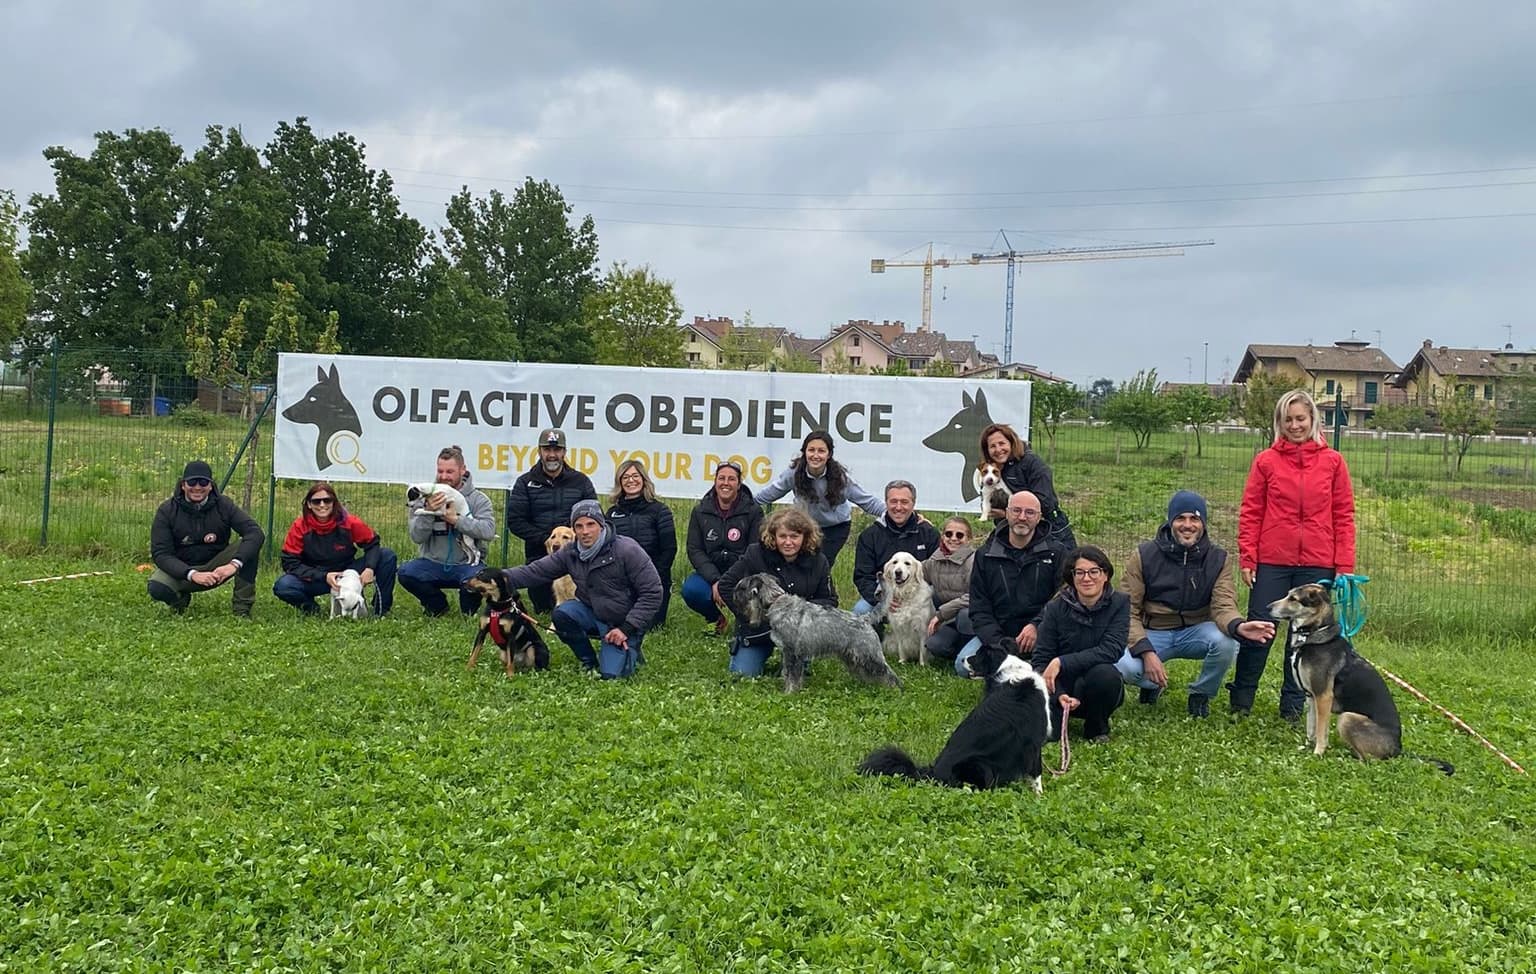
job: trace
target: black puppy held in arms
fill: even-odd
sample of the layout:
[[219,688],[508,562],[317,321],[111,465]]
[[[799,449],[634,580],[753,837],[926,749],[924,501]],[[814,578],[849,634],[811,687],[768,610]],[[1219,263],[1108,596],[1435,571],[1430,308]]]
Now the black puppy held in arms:
[[802,688],[807,662],[819,658],[835,658],[842,661],[850,674],[865,682],[901,688],[902,683],[885,659],[879,639],[870,623],[845,610],[822,606],[787,592],[772,574],[758,572],[739,581],[731,594],[732,600],[753,627],[761,626],[766,620],[773,643],[781,650],[784,693],[798,692]]
[[1051,721],[1044,680],[1027,662],[1000,646],[984,646],[966,661],[972,675],[987,679],[982,698],[954,731],[931,767],[921,768],[901,749],[892,745],[872,752],[857,768],[860,774],[897,776],[917,780],[932,780],[951,787],[969,786],[982,790],[1004,787],[1020,779],[1028,779],[1034,793],[1042,793],[1042,746],[1051,735]]
[[[1384,680],[1369,663],[1357,655],[1335,620],[1329,589],[1316,583],[1294,587],[1282,598],[1268,605],[1273,618],[1290,620],[1288,640],[1291,672],[1307,696],[1306,713],[1307,740],[1313,744],[1313,754],[1322,755],[1327,747],[1333,713],[1338,713],[1338,735],[1360,760],[1384,760],[1402,755],[1400,716]],[[1438,766],[1446,775],[1454,772],[1453,766],[1439,759],[1408,755]]]
[[484,610],[466,668],[472,671],[476,666],[484,643],[489,636],[499,649],[500,657],[508,677],[514,676],[518,668],[548,670],[550,660],[549,652],[537,629],[529,622],[529,618],[514,589],[510,589],[500,569],[484,568],[462,585],[465,589],[479,594],[484,599]]

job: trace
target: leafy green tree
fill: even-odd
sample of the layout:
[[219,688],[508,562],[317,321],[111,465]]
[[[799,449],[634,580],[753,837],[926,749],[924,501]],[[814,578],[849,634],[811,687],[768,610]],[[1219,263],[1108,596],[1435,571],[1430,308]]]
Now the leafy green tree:
[[1033,382],[1031,390],[1031,420],[1045,431],[1049,444],[1048,460],[1053,462],[1057,431],[1062,418],[1081,403],[1083,397],[1074,386],[1065,382]]
[[1536,429],[1536,374],[1523,372],[1501,375],[1498,380],[1499,413],[1498,420],[1500,426],[1507,429],[1528,431]]
[[280,122],[265,154],[272,179],[281,187],[283,204],[280,213],[296,252],[293,273],[269,276],[288,281],[297,289],[295,310],[315,328],[324,328],[328,310],[339,313],[339,342],[347,352],[392,353],[419,350],[400,325],[418,316],[422,292],[418,274],[428,254],[427,233],[418,221],[403,212],[389,173],[367,167],[363,145],[345,132],[321,140],[302,116],[293,123]]
[[521,347],[508,319],[505,301],[489,295],[475,285],[468,275],[441,256],[436,256],[422,271],[422,283],[424,294],[418,321],[421,333],[417,339],[439,357],[501,361],[515,361],[522,358]]
[[1120,388],[1108,398],[1103,409],[1103,416],[1110,424],[1129,430],[1134,436],[1137,450],[1143,449],[1148,445],[1153,434],[1167,429],[1171,421],[1171,410],[1168,398],[1158,394],[1156,369],[1141,371],[1133,378],[1121,384]]
[[597,289],[585,298],[586,325],[595,337],[598,364],[669,367],[685,367],[684,333],[680,325],[682,310],[676,299],[671,282],[655,277],[647,265],[630,271],[622,262],[616,262],[602,280]]
[[92,154],[85,158],[59,146],[43,151],[54,172],[55,194],[32,196],[27,221],[30,236],[22,267],[33,285],[38,339],[56,335],[66,346],[128,349],[118,368],[147,371],[162,350],[179,347],[182,337],[178,309],[192,275],[181,234],[185,203],[183,151],[164,130],[129,130],[123,133],[98,133]]
[[1369,421],[1370,428],[1387,431],[1409,431],[1426,429],[1432,425],[1423,406],[1418,403],[1385,403],[1378,405]]
[[19,239],[19,210],[13,191],[3,190],[0,194],[0,350],[8,349],[23,331],[32,297],[32,287],[23,274],[18,253]]
[[1474,437],[1488,435],[1494,428],[1493,413],[1490,405],[1474,397],[1471,389],[1456,390],[1448,382],[1443,390],[1439,405],[1439,418],[1441,427],[1446,434],[1454,438],[1456,444],[1455,471],[1460,472],[1463,460],[1470,447]]
[[1110,396],[1115,392],[1115,383],[1110,378],[1099,378],[1091,383],[1087,395],[1087,406],[1091,417],[1096,419],[1103,418],[1103,409]]
[[896,377],[907,377],[912,375],[908,362],[902,358],[891,358],[885,367],[871,367],[870,373],[876,375],[882,375]]
[[952,378],[956,376],[957,371],[954,363],[942,355],[937,355],[929,361],[922,374],[927,377]]
[[815,359],[798,351],[792,350],[785,355],[773,361],[772,367],[778,371],[796,373],[817,373],[821,371],[821,364]]
[[1274,439],[1274,408],[1281,396],[1287,392],[1306,387],[1304,382],[1275,373],[1256,370],[1248,377],[1242,395],[1240,409],[1244,424],[1256,430],[1261,443],[1267,445]]
[[1197,457],[1204,455],[1201,434],[1201,426],[1213,424],[1226,417],[1230,404],[1228,400],[1211,395],[1208,388],[1203,385],[1183,385],[1170,399],[1171,416],[1174,421],[1192,427],[1195,435]]
[[749,309],[744,313],[742,321],[728,329],[721,338],[721,369],[736,370],[763,369],[768,366],[772,357],[772,348],[763,333],[754,325],[752,315]]
[[594,222],[589,214],[573,228],[569,220],[572,210],[557,187],[548,182],[528,178],[509,201],[496,189],[483,199],[475,199],[466,187],[449,201],[442,235],[447,256],[472,284],[504,303],[508,320],[525,360],[580,363],[593,361],[593,338],[583,319],[583,302],[596,287],[595,270],[598,246]]

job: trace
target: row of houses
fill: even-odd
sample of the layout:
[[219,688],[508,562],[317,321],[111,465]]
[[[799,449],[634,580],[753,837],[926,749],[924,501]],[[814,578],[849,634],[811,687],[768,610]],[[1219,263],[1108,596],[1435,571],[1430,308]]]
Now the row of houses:
[[945,373],[966,378],[1023,378],[1044,381],[1067,381],[1061,377],[1027,363],[1001,363],[996,356],[979,352],[973,340],[949,340],[944,333],[921,329],[908,331],[903,321],[852,319],[833,328],[825,338],[804,338],[782,327],[737,324],[731,318],[695,316],[692,323],[683,323],[685,359],[692,368],[744,367],[773,368],[798,359],[824,371],[876,372],[898,367],[916,375],[931,371],[936,362],[946,365]]

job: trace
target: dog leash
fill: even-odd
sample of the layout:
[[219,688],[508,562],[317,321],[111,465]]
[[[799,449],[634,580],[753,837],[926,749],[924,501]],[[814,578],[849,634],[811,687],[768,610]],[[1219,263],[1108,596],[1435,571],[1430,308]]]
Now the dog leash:
[[1527,773],[1525,769],[1454,713],[1433,701],[1415,687],[1389,670],[1374,663],[1364,657],[1359,657],[1364,660],[1418,699],[1434,708],[1451,721],[1453,725],[1478,741],[1484,746],[1495,753],[1507,766],[1522,774]]
[[1363,586],[1370,581],[1368,576],[1342,573],[1329,580],[1319,580],[1331,589],[1331,599],[1335,609],[1335,616],[1344,638],[1350,639],[1362,629],[1367,619],[1367,608]]
[[1060,733],[1060,744],[1061,766],[1059,770],[1047,768],[1053,776],[1061,776],[1066,774],[1070,768],[1071,756],[1068,731],[1069,716],[1072,708],[1063,704]]
[[532,626],[558,636],[558,632],[551,626],[546,625],[542,623],[537,619],[524,611],[519,611],[517,614],[527,623]]

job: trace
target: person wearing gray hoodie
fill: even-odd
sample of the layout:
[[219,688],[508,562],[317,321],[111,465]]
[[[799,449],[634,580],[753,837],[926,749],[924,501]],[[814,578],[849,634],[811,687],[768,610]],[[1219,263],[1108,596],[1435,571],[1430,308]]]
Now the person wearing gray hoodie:
[[459,605],[464,615],[477,612],[481,601],[480,595],[462,589],[462,583],[476,574],[484,563],[487,547],[497,532],[492,504],[488,497],[474,486],[460,447],[455,445],[442,449],[437,457],[435,482],[454,487],[465,498],[469,509],[466,515],[458,516],[441,492],[408,502],[408,532],[410,539],[418,545],[418,556],[399,567],[397,579],[400,586],[417,598],[429,616],[440,616],[448,612],[448,603],[442,589],[458,589]]

